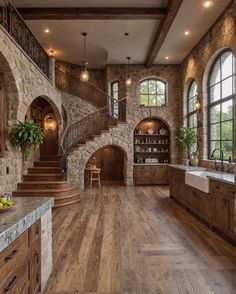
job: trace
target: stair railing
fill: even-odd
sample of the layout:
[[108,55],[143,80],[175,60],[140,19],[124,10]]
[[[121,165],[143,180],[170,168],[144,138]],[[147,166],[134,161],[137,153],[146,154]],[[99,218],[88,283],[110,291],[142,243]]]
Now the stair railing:
[[90,103],[96,107],[101,108],[109,104],[110,102],[111,96],[101,90],[89,82],[82,82],[78,77],[68,74],[57,69],[55,71],[55,81],[56,87],[60,90],[68,93],[72,95],[77,96],[82,99]]
[[119,100],[116,100],[110,104],[96,111],[79,121],[74,123],[66,128],[61,140],[61,146],[67,155],[69,149],[74,147],[78,144],[83,144],[94,135],[98,135],[101,131],[108,130],[110,126],[115,126],[119,122],[125,122],[126,118],[126,97]]
[[94,135],[100,135],[104,131],[109,130],[109,127],[115,126],[119,122],[126,122],[126,97],[118,100],[113,99],[111,103],[101,108],[85,117],[79,121],[67,126],[61,138],[61,143],[60,141],[61,149],[61,164],[62,172],[65,178],[67,174],[67,158],[68,152],[74,148],[76,148],[81,144],[85,144],[87,140],[92,139]]

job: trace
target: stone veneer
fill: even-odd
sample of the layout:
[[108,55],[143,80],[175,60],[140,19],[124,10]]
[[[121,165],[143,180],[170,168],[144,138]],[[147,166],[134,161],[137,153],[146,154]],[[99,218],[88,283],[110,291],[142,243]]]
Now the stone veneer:
[[[207,83],[210,69],[215,59],[220,52],[226,48],[231,49],[236,55],[236,24],[235,20],[236,16],[236,4],[233,4],[219,19],[216,23],[201,40],[184,61],[181,66],[182,68],[182,73],[183,103],[182,102],[183,123],[186,124],[187,120],[187,94],[190,83],[194,78],[197,85],[199,98],[202,106],[201,110],[197,113],[198,124],[199,150],[200,152],[201,164],[207,167],[211,167],[211,162],[207,160],[202,160],[208,158],[207,151],[208,147],[207,140],[207,103],[208,99],[207,88]],[[235,125],[235,135],[236,133],[236,123]]]
[[[112,81],[117,80],[119,81],[119,98],[127,97],[126,112],[127,123],[118,124],[117,128],[111,129],[109,133],[104,134],[93,141],[86,142],[86,145],[81,147],[68,156],[68,180],[74,185],[83,188],[84,186],[84,172],[87,162],[94,152],[107,145],[115,145],[121,148],[125,154],[125,163],[124,172],[125,184],[129,186],[133,184],[133,135],[136,125],[142,120],[148,117],[153,116],[158,117],[166,122],[171,132],[171,143],[170,147],[171,151],[171,162],[174,163],[178,161],[178,153],[175,141],[176,131],[181,122],[179,119],[179,113],[181,105],[181,95],[179,78],[180,74],[180,66],[176,65],[155,65],[150,70],[140,65],[133,65],[129,67],[129,73],[132,78],[133,83],[131,87],[127,88],[125,84],[126,69],[126,65],[107,65],[105,72],[106,84],[109,85]],[[144,79],[153,77],[167,82],[167,106],[155,108],[145,107],[139,107],[139,82]]]
[[[6,90],[6,96],[7,120],[6,137],[13,124],[18,120],[23,121],[29,106],[34,99],[41,96],[50,102],[58,116],[60,116],[61,108],[61,94],[40,70],[27,56],[3,28],[0,25],[0,72],[4,74],[4,86]],[[10,192],[15,189],[16,183],[20,181],[22,168],[21,153],[9,143],[8,139],[6,139],[6,145],[4,155],[4,157],[0,158],[0,193]]]
[[41,218],[41,292],[43,293],[44,290],[47,282],[52,271],[53,266],[52,255],[52,211],[50,208]]

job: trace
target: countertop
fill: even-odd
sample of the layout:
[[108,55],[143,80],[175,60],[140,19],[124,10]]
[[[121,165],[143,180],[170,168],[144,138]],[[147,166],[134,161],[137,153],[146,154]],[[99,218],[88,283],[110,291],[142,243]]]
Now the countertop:
[[40,198],[32,197],[18,197],[13,200],[17,203],[16,206],[8,211],[0,213],[0,252],[3,250],[9,245],[43,215],[53,206],[54,202],[53,198],[49,197],[38,197]]
[[205,171],[206,169],[207,168],[199,167],[188,166],[177,164],[169,164],[170,168],[171,167],[185,171]]
[[132,165],[137,166],[164,166],[162,165],[167,166],[170,164],[166,163],[135,163]]
[[218,172],[220,173],[215,172],[211,173],[210,171],[210,173],[207,177],[210,179],[217,180],[227,183],[231,184],[236,185],[235,179],[235,175],[230,173],[222,173]]

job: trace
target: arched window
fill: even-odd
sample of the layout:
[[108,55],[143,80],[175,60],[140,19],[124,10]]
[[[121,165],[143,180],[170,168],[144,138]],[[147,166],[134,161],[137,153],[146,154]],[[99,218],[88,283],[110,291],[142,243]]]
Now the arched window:
[[110,92],[111,93],[111,97],[112,97],[116,100],[120,99],[119,98],[119,81],[115,81],[111,83]]
[[[213,151],[217,148],[221,149],[223,151],[225,160],[233,159],[233,153],[234,145],[233,132],[234,108],[233,104],[235,91],[235,62],[233,53],[229,50],[225,50],[218,56],[213,65],[210,72],[208,83],[208,126],[209,138],[208,155],[210,160]],[[216,151],[214,157],[216,158],[220,158],[220,152]]]
[[192,129],[194,129],[197,133],[197,110],[195,106],[195,105],[197,101],[197,85],[195,81],[193,79],[192,82],[191,82],[188,90],[187,103],[187,126]]
[[166,83],[157,79],[148,79],[141,82],[140,83],[140,106],[142,106],[157,107],[166,105]]
[[[196,103],[198,99],[197,95],[198,95],[197,89],[197,85],[195,81],[193,80],[192,80],[189,86],[187,98],[187,124],[188,128],[190,128],[194,130],[197,135],[197,129],[198,125],[197,120],[197,110],[195,106]],[[192,147],[192,151],[196,151],[197,149],[197,142],[195,142],[195,143]]]

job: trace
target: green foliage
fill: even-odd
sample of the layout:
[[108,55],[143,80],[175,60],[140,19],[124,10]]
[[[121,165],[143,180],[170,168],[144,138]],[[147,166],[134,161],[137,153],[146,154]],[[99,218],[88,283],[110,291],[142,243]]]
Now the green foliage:
[[195,131],[193,129],[184,127],[182,127],[178,130],[177,134],[176,141],[181,150],[189,152],[187,153],[189,154],[190,152],[191,146],[196,142],[197,138]]
[[191,152],[191,153],[193,157],[197,159],[199,156],[199,151],[197,149]]
[[36,147],[43,143],[43,137],[44,137],[42,129],[33,121],[28,120],[30,121],[21,122],[19,121],[17,125],[13,127],[10,133],[10,137],[12,142],[16,145],[20,147],[23,155],[23,161],[25,161],[28,159],[30,151],[30,147],[32,146]]

